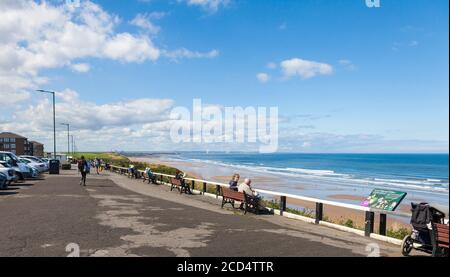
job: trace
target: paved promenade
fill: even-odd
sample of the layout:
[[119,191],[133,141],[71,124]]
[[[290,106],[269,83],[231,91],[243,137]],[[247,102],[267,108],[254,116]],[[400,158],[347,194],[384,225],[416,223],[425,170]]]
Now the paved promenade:
[[181,195],[175,192],[170,192],[168,187],[152,185],[107,172],[99,176],[91,174],[88,178],[88,187],[82,187],[78,185],[79,177],[74,169],[57,176],[45,175],[43,180],[27,181],[0,193],[0,256],[67,256],[66,246],[71,243],[79,244],[81,256],[242,256],[368,256],[367,245],[371,243],[379,243],[381,256],[399,256],[399,247],[322,226],[317,226],[299,221],[270,215],[244,215],[240,212],[220,208],[219,201],[210,197]]

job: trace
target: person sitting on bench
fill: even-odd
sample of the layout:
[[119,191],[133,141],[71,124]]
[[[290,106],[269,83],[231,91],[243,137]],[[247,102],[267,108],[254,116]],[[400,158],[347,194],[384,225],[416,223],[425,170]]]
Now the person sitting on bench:
[[238,174],[234,174],[231,181],[229,183],[229,189],[234,191],[238,191],[238,185],[239,187],[238,183],[240,178],[240,175]]
[[255,192],[251,186],[252,180],[247,178],[244,182],[239,185],[238,190],[239,192],[244,193],[248,196],[252,197],[256,202],[257,205],[259,209],[264,209],[264,207],[262,204],[262,198],[256,191]]
[[[146,177],[148,178],[148,183],[149,183],[153,182],[152,183],[156,184],[156,177],[153,173],[151,169],[152,168],[147,167],[144,172]],[[144,180],[145,182],[145,179]]]
[[178,170],[175,176],[175,180],[176,179],[180,180],[182,187],[184,190],[186,194],[193,194],[189,186],[190,185],[185,184],[184,178],[186,177],[186,173],[182,172]]
[[130,165],[128,172],[129,172],[129,177],[132,178],[138,179],[140,178],[140,174],[139,170],[136,169],[134,165]]
[[135,170],[134,165],[130,165],[128,170],[129,176],[130,177],[132,178],[134,176],[134,172]]

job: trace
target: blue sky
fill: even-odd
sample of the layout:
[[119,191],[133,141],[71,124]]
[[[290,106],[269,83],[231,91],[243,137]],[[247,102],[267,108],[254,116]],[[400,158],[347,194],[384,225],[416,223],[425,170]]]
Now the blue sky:
[[[59,91],[76,91],[78,100],[100,106],[142,99],[171,99],[173,106],[191,106],[193,98],[201,98],[204,103],[225,106],[277,106],[282,117],[286,119],[280,126],[280,151],[309,152],[448,152],[448,115],[449,61],[448,0],[381,0],[381,8],[368,8],[363,0],[244,1],[230,0],[217,7],[193,4],[188,1],[139,0],[133,1],[101,0],[93,2],[111,17],[116,16],[117,21],[111,34],[128,33],[141,38],[145,36],[161,53],[172,53],[180,49],[187,49],[192,56],[180,55],[175,58],[162,54],[157,58],[130,62],[116,57],[89,54],[66,57],[64,62],[39,67],[37,75],[47,78],[45,82],[15,89],[26,96],[1,111],[0,130],[11,129],[13,120],[21,120],[21,110],[34,117],[40,111],[36,108],[43,101],[42,96],[28,93],[34,88],[42,87]],[[109,126],[100,120],[106,129],[129,127],[136,142],[133,146],[112,141],[80,143],[80,148],[96,150],[106,143],[118,149],[135,150],[151,142],[157,151],[178,148],[162,144],[139,132],[142,124],[115,124]],[[298,75],[286,76],[282,69],[282,61],[300,59],[330,66],[333,71],[307,78]],[[43,126],[31,129],[24,122],[22,131],[45,141],[49,139],[46,132],[46,122],[40,121],[32,124]],[[154,32],[131,23],[139,14],[160,31]],[[81,136],[90,130],[101,136],[101,130],[74,123]],[[76,72],[69,64],[89,64],[88,72]],[[64,1],[49,1],[48,5],[56,7],[64,5]],[[257,75],[262,73],[270,79],[266,83],[258,80]],[[203,145],[195,145],[192,149],[205,149]],[[68,120],[71,116],[62,114],[62,120]]]

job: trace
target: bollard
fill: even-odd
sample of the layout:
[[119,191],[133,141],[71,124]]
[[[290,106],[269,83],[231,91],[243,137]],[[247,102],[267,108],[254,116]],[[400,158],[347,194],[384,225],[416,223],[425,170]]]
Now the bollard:
[[370,234],[374,232],[374,212],[366,211],[365,218],[365,236],[370,237]]
[[205,194],[207,190],[207,184],[205,181],[203,184],[203,194]]
[[323,203],[316,203],[316,208],[315,215],[316,213],[315,220],[315,224],[319,224],[323,219]]
[[280,215],[284,215],[283,214],[286,210],[287,199],[286,196],[281,196],[280,199]]
[[195,189],[195,182],[193,179],[191,182],[191,188],[193,192]]
[[379,234],[383,236],[386,236],[387,232],[386,233],[387,225],[387,215],[385,214],[380,214],[380,219],[379,230]]

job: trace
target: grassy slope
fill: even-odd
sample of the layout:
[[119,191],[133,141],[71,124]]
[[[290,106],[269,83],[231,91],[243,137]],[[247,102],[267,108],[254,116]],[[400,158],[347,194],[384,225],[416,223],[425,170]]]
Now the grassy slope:
[[126,157],[116,153],[103,153],[85,152],[81,152],[73,155],[74,158],[79,159],[82,155],[87,159],[93,159],[97,158],[114,165],[124,167],[129,167],[130,164],[133,164],[136,168],[140,170],[144,170],[145,168],[149,167],[155,172],[164,174],[175,175],[177,171],[177,168],[169,167],[164,165],[156,164],[151,164],[140,162],[132,162]]

